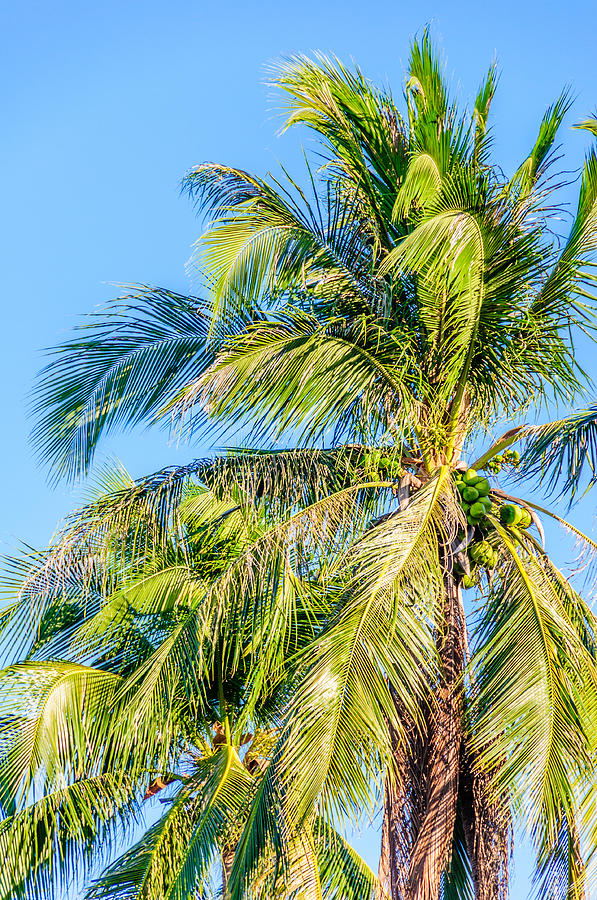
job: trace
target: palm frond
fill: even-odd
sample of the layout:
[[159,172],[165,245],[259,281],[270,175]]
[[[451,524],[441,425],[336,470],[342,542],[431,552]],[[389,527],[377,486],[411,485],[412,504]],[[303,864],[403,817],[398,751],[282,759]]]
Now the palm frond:
[[[420,702],[434,676],[435,644],[426,623],[435,593],[441,591],[442,578],[437,559],[437,526],[442,504],[446,502],[444,473],[415,496],[406,510],[375,525],[348,554],[345,566],[350,575],[346,588],[346,602],[305,654],[306,673],[293,695],[278,748],[255,800],[253,812],[244,831],[233,869],[234,898],[241,896],[242,887],[258,866],[263,850],[263,834],[274,843],[285,829],[292,830],[308,820],[314,809],[341,816],[348,811],[361,811],[370,804],[377,771],[392,759],[387,723],[393,722],[399,736],[403,736],[388,678],[414,722],[420,720]],[[270,809],[282,803],[283,815],[280,821],[272,821]]]
[[[229,427],[246,420],[250,410],[255,410],[254,429],[263,439],[294,431],[311,441],[339,422],[345,425],[345,434],[359,433],[359,425],[380,431],[395,430],[400,437],[409,430],[401,424],[408,420],[408,410],[414,401],[404,377],[403,354],[394,337],[365,319],[351,323],[336,319],[322,324],[311,316],[294,311],[278,315],[269,323],[256,326],[241,339],[232,343],[200,380],[183,392],[177,402],[179,414],[188,416],[190,429],[194,428],[194,409],[197,404],[212,416],[228,423]],[[395,422],[389,421],[385,409],[391,405]]]
[[197,298],[183,296],[161,288],[137,287],[132,292],[111,304],[105,312],[93,314],[90,321],[79,327],[84,334],[53,350],[53,359],[42,372],[33,396],[33,410],[39,419],[33,433],[33,441],[40,454],[51,463],[55,477],[73,478],[88,471],[100,436],[117,427],[127,427],[160,419],[165,405],[186,383],[199,375],[214,358],[207,341],[209,322],[205,304]]
[[193,778],[179,792],[166,814],[142,837],[140,841],[112,865],[92,887],[86,896],[91,900],[184,900],[203,890],[211,864],[220,857],[228,839],[233,839],[234,831],[253,790],[253,779],[242,765],[234,748],[225,746],[199,765]]
[[42,663],[31,662],[13,666],[1,673],[2,688],[1,717],[3,724],[0,734],[0,775],[4,796],[10,795],[19,803],[26,799],[30,790],[35,788],[41,775],[47,790],[59,786],[67,779],[79,778],[83,773],[93,774],[98,758],[94,754],[98,752],[109,728],[114,698],[121,683],[120,677],[110,672],[60,661]]
[[535,143],[528,157],[517,170],[510,184],[510,189],[516,190],[525,199],[534,189],[537,181],[544,173],[549,163],[549,155],[562,122],[571,105],[572,101],[569,91],[564,91],[560,96],[546,111],[541,121]]
[[321,878],[323,900],[372,900],[378,885],[377,878],[369,867],[339,833],[322,819],[314,825],[314,842]]
[[60,787],[0,822],[0,847],[3,863],[0,872],[0,897],[4,900],[46,900],[61,896],[64,888],[80,874],[80,864],[108,857],[117,835],[122,835],[129,819],[135,816],[134,785],[128,777],[105,773],[77,781],[73,784]]
[[586,489],[590,488],[597,480],[597,406],[593,405],[584,410],[577,411],[565,418],[536,428],[532,437],[525,448],[522,460],[525,474],[537,474],[550,490],[569,495],[572,501],[577,494],[584,475],[587,475]]
[[568,602],[570,591],[564,579],[528,549],[517,550],[509,537],[499,529],[506,557],[500,587],[488,605],[481,633],[481,645],[473,662],[479,693],[474,705],[474,745],[480,753],[484,765],[493,771],[499,770],[499,785],[517,784],[525,799],[526,820],[530,827],[540,827],[544,834],[555,836],[562,808],[565,812],[574,793],[573,784],[588,770],[597,732],[597,674],[593,652],[587,646],[585,629],[580,628]]

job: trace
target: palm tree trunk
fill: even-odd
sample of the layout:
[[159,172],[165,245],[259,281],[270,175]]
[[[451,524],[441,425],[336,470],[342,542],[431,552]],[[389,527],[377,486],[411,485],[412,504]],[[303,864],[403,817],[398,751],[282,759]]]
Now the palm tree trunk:
[[[460,760],[463,735],[463,712],[462,677],[465,661],[466,629],[460,591],[452,576],[450,565],[445,576],[446,589],[441,627],[438,631],[437,644],[443,670],[443,682],[427,716],[427,728],[424,734],[411,723],[404,723],[409,742],[407,748],[393,736],[396,776],[386,780],[380,868],[380,896],[398,900],[439,900],[443,874],[450,861],[454,835],[459,790]],[[395,699],[403,722],[402,705]]]
[[[409,761],[406,746],[389,723],[394,759],[394,771],[386,776],[384,795],[384,810],[382,830],[382,842],[378,876],[378,886],[375,900],[402,900],[407,896],[409,863],[412,846],[412,837],[409,826],[413,820],[413,816],[407,814],[413,781],[409,776]],[[406,721],[403,708],[394,692],[392,692],[401,720]]]
[[461,778],[460,801],[467,854],[470,861],[475,900],[504,900],[508,895],[508,864],[510,845],[510,818],[506,806],[499,804],[491,792],[490,774],[480,771],[470,750],[464,741],[461,763]]
[[231,873],[235,855],[235,848],[225,848],[222,853],[222,896],[224,899],[227,895],[228,885]]
[[[431,711],[422,784],[422,815],[411,856],[409,876],[409,900],[439,900],[442,876],[451,857],[457,808],[463,723],[462,677],[465,658],[466,629],[460,591],[452,575],[450,566],[445,575],[446,594],[443,621],[438,636],[438,651],[442,664],[443,682],[440,686],[437,699]],[[447,553],[444,559],[451,559]]]

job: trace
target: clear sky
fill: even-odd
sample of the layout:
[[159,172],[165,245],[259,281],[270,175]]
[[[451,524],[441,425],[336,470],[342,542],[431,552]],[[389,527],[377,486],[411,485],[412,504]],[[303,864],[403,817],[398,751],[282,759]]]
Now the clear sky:
[[[362,0],[240,3],[137,0],[4,2],[0,16],[0,84],[4,132],[0,147],[0,174],[3,211],[0,222],[3,303],[0,362],[1,444],[0,553],[21,540],[38,546],[48,540],[59,518],[76,503],[76,488],[50,488],[27,443],[26,396],[42,360],[41,349],[64,339],[80,313],[93,309],[117,293],[110,283],[137,281],[188,290],[184,267],[200,229],[186,200],[177,193],[180,177],[194,163],[214,159],[263,173],[280,159],[293,165],[300,154],[295,134],[276,137],[278,125],[264,82],[266,64],[284,54],[321,50],[354,60],[376,81],[388,81],[400,96],[410,38],[428,22],[447,59],[447,68],[464,99],[470,99],[490,63],[497,58],[502,78],[493,108],[496,156],[507,171],[524,158],[544,108],[569,84],[578,98],[568,124],[597,108],[597,68],[594,49],[597,14],[593,0],[475,2]],[[112,437],[103,447],[104,454],[117,454],[135,476],[208,452],[208,447],[175,447],[159,431]],[[587,144],[586,134],[564,130],[565,168],[578,168]],[[525,895],[525,854],[521,854],[515,897]],[[592,531],[594,500],[579,513],[584,527]],[[372,854],[378,836],[372,833],[364,841]]]

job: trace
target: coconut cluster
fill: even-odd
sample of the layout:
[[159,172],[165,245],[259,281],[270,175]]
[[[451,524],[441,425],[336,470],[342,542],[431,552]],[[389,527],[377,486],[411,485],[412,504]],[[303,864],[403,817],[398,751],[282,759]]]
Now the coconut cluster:
[[400,461],[400,456],[392,456],[380,449],[372,449],[364,452],[361,456],[359,462],[367,475],[373,477],[379,476],[396,479],[400,478],[404,473],[404,468]]
[[464,472],[456,471],[453,476],[460,498],[460,502],[468,523],[474,529],[473,538],[466,546],[470,575],[460,563],[456,564],[454,574],[460,580],[463,587],[470,588],[476,584],[482,569],[493,570],[498,563],[498,552],[493,544],[495,533],[495,519],[499,518],[502,525],[506,527],[517,540],[522,540],[520,529],[528,528],[533,522],[528,510],[512,503],[499,503],[491,494],[491,487],[488,480],[472,468]]
[[509,466],[517,470],[520,466],[520,457],[518,452],[507,449],[502,454],[498,454],[486,463],[485,469],[493,474],[499,474],[503,466]]

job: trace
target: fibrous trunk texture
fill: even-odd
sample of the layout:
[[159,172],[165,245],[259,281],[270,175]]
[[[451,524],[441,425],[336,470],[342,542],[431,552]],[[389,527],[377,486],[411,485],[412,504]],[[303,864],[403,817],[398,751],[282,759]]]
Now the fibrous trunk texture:
[[394,771],[386,782],[379,896],[394,900],[439,900],[443,874],[451,857],[458,800],[461,748],[463,735],[462,673],[464,668],[466,631],[459,590],[450,572],[445,577],[446,588],[442,620],[438,629],[437,644],[442,666],[442,679],[437,695],[426,714],[427,725],[425,733],[405,719],[401,705],[396,703],[407,737],[406,745],[393,734],[395,761]]
[[441,900],[443,876],[449,871],[458,815],[458,830],[469,865],[476,900],[502,900],[507,894],[510,821],[507,812],[491,795],[491,775],[481,772],[467,743],[464,731],[464,709],[463,674],[467,659],[467,635],[460,591],[448,567],[442,625],[438,630],[437,645],[442,664],[442,682],[426,716],[427,726],[423,731],[408,720],[398,697],[394,694],[397,711],[407,737],[405,742],[391,729],[395,771],[386,779],[378,893],[375,900]]
[[505,806],[497,802],[491,791],[491,780],[489,774],[480,771],[473,754],[464,742],[461,764],[461,780],[460,801],[467,855],[470,863],[475,900],[501,900],[508,895],[508,863],[510,844],[510,819]]
[[422,810],[419,826],[412,850],[409,871],[409,900],[439,900],[442,875],[450,859],[452,849],[458,797],[460,760],[463,726],[462,678],[464,668],[466,628],[459,590],[450,572],[445,575],[446,590],[444,614],[438,636],[438,650],[442,665],[442,679],[436,700],[431,710],[421,783],[422,795]]

